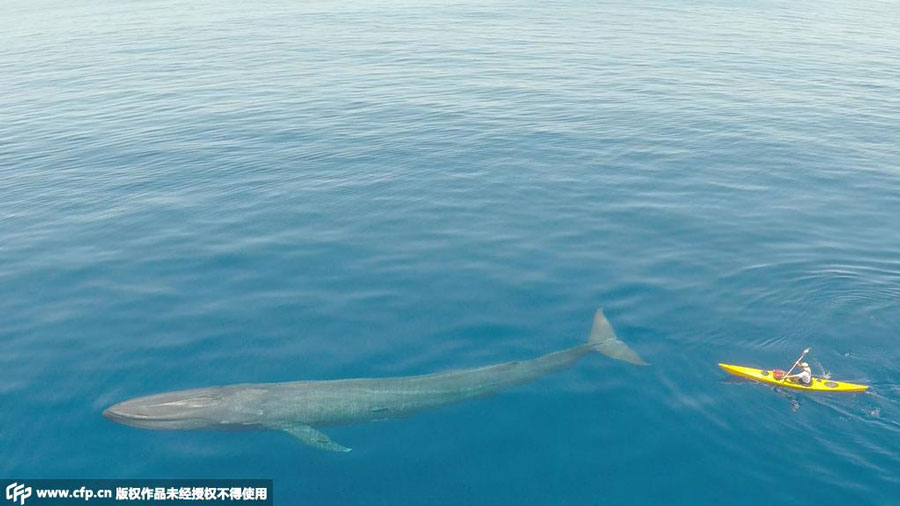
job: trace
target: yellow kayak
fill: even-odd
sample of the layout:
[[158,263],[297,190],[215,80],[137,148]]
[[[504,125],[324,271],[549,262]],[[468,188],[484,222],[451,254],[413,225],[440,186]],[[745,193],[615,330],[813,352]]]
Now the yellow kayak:
[[861,392],[867,390],[869,386],[845,382],[833,381],[828,379],[814,378],[810,385],[806,385],[789,380],[785,381],[775,378],[772,370],[764,370],[734,365],[719,363],[718,365],[727,372],[733,375],[751,379],[760,382],[799,390],[833,392]]

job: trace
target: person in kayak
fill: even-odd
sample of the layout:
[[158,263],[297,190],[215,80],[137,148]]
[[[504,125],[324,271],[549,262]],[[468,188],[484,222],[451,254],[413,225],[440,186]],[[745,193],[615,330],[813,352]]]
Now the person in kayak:
[[811,369],[806,361],[798,364],[802,370],[798,373],[787,376],[787,379],[791,380],[804,385],[812,385],[812,376]]

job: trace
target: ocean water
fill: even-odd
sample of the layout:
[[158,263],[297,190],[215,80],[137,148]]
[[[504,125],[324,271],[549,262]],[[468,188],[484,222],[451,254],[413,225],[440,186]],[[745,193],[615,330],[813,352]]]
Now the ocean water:
[[[892,505],[900,494],[900,4],[874,1],[453,1],[39,1],[9,0],[0,20],[0,475],[42,478],[273,478],[277,505],[789,504]],[[325,429],[333,439],[355,450],[347,455],[318,452],[280,433],[152,432],[116,425],[101,417],[104,407],[137,395],[220,384],[416,374],[528,358],[581,343],[601,305],[622,338],[653,365],[641,368],[597,356],[524,387],[400,420]],[[786,368],[806,346],[816,372],[873,386],[865,395],[793,395],[725,377],[716,362]]]

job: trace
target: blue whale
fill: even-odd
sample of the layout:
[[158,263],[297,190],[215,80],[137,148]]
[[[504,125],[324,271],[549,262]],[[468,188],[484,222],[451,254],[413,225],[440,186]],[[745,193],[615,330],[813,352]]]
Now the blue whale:
[[569,367],[585,355],[599,353],[637,365],[647,365],[635,352],[619,339],[602,312],[598,309],[586,344],[526,360],[509,362],[477,368],[414,376],[272,383],[239,384],[178,391],[135,398],[113,405],[102,413],[107,419],[130,426],[158,430],[277,430],[287,432],[313,448],[347,453],[350,449],[333,441],[316,428],[325,426],[366,422],[407,416],[420,411],[486,395],[512,386],[529,382],[547,374]]

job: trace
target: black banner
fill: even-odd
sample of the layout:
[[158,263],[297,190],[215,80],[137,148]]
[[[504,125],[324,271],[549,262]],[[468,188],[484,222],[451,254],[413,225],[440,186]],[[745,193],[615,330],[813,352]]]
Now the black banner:
[[4,490],[5,506],[55,506],[84,504],[95,506],[122,505],[141,505],[152,506],[198,504],[211,506],[225,504],[256,506],[269,506],[273,505],[272,490],[272,480],[259,479],[239,480],[217,479],[147,479],[143,480],[129,479],[5,479],[0,481]]

